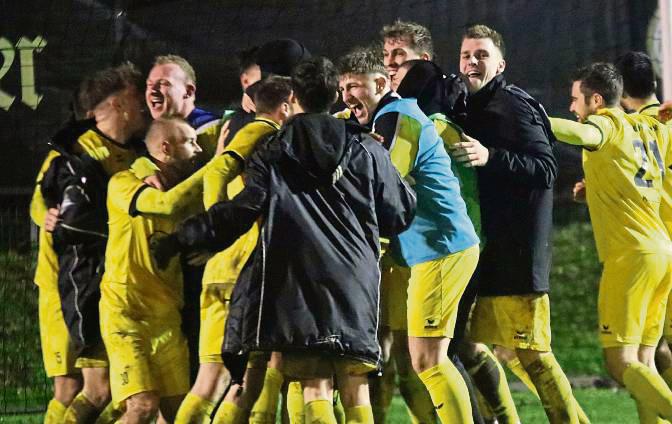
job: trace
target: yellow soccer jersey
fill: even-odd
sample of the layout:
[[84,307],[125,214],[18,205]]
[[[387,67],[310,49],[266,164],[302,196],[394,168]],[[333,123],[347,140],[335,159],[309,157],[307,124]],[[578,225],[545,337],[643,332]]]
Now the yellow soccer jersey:
[[[669,234],[672,236],[672,171],[668,167],[663,178],[661,203],[660,208],[660,215]],[[657,119],[660,107],[660,103],[656,102],[652,102],[639,109],[637,113]],[[659,146],[661,152],[665,151],[664,146]],[[672,149],[667,149],[668,153],[672,154]]]
[[587,190],[587,200],[600,261],[629,252],[656,253],[671,250],[671,243],[659,214],[661,198],[662,179],[666,166],[663,160],[668,152],[660,152],[661,147],[669,149],[669,131],[655,119],[638,114],[629,115],[619,109],[602,109],[595,115],[588,117],[587,124],[598,128],[602,138],[594,149],[583,151],[583,161]]
[[53,247],[52,235],[44,229],[44,222],[46,217],[47,209],[44,199],[43,199],[40,185],[44,174],[49,167],[53,159],[60,154],[52,150],[48,154],[39,170],[34,191],[30,205],[30,215],[32,220],[39,228],[39,235],[38,256],[34,279],[35,284],[42,287],[51,287],[55,288],[57,285],[58,263],[58,259]]
[[197,143],[203,149],[203,154],[208,161],[215,156],[217,144],[222,124],[221,120],[215,120],[207,123],[198,128],[195,128],[197,135]]
[[[206,208],[221,200],[235,197],[244,187],[243,178],[239,175],[242,171],[239,160],[245,160],[250,157],[259,141],[279,129],[279,125],[273,121],[262,118],[257,118],[239,130],[225,150],[228,154],[224,154],[213,160],[212,165],[204,178],[204,201]],[[204,273],[203,284],[225,283],[230,284],[235,283],[241,270],[256,247],[259,231],[259,227],[256,222],[251,229],[237,240],[228,248],[220,252],[208,261]],[[232,155],[240,158],[235,159]]]
[[[120,302],[131,310],[143,315],[158,316],[173,314],[181,308],[183,303],[182,286],[182,274],[178,258],[173,258],[166,270],[158,270],[150,254],[150,244],[159,238],[174,232],[176,225],[188,216],[201,208],[202,190],[202,178],[209,165],[206,165],[187,179],[166,192],[162,192],[146,185],[129,170],[118,173],[111,179],[108,188],[109,237],[106,251],[105,270],[101,287],[103,297],[107,297],[106,301]],[[117,293],[115,289],[119,284],[125,286]]]
[[103,134],[96,129],[90,129],[79,137],[76,149],[86,153],[101,163],[104,170],[110,176],[120,171],[128,170],[133,161],[139,156],[130,144],[121,144],[116,142]]

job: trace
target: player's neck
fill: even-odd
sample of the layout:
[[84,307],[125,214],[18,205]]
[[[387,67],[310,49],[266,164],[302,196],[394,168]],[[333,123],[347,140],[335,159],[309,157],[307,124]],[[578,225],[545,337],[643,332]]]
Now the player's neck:
[[632,98],[632,105],[634,110],[637,111],[641,110],[644,106],[645,106],[656,103],[660,103],[656,95],[652,93],[652,95],[646,98]]
[[129,133],[125,125],[120,125],[110,116],[97,121],[96,126],[101,133],[112,140],[120,144],[126,144],[131,137],[132,134]]

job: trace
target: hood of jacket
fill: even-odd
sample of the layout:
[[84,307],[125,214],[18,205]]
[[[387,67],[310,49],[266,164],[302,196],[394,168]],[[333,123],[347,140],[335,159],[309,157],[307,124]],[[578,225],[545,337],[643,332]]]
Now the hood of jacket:
[[350,136],[346,138],[347,126],[357,124],[348,124],[344,121],[323,113],[306,113],[297,115],[287,122],[278,137],[284,140],[292,140],[283,145],[283,149],[286,155],[295,162],[311,177],[322,183],[332,184],[338,179],[347,165],[349,146],[351,142]]

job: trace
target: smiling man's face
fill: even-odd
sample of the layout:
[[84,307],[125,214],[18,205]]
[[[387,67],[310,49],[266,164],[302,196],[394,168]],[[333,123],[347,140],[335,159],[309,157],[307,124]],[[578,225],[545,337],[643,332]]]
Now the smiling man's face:
[[505,67],[505,62],[500,51],[494,44],[490,38],[465,38],[462,42],[460,53],[460,71],[466,82],[470,93],[476,93],[488,83],[497,75],[503,72]]
[[156,65],[150,70],[146,83],[145,99],[149,110],[154,120],[161,116],[176,115],[185,118],[188,114],[188,101],[192,98],[195,88],[193,84],[188,81],[185,73],[178,65],[171,63]]

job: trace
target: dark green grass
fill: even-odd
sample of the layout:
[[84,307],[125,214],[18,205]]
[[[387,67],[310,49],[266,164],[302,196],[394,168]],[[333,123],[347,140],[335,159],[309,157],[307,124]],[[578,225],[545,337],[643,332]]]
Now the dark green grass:
[[[579,389],[574,392],[577,399],[593,424],[601,424],[605,423],[612,424],[629,424],[638,422],[636,408],[634,402],[627,393],[621,390],[603,389]],[[537,398],[527,391],[512,392],[522,424],[544,423],[548,422],[540,403]],[[391,424],[404,424],[411,423],[401,396],[395,396],[386,423]]]
[[39,342],[38,309],[37,289],[33,282],[32,254],[19,254],[12,251],[0,252],[0,414],[42,410],[51,396],[48,381],[44,373]]
[[568,375],[606,375],[602,364],[601,349],[598,341],[597,326],[597,298],[599,278],[601,270],[597,257],[590,223],[572,223],[555,229],[554,238],[554,257],[551,275],[551,295],[552,347],[561,365]]

